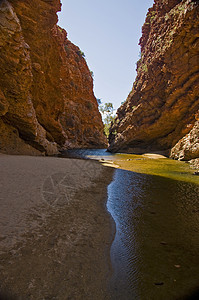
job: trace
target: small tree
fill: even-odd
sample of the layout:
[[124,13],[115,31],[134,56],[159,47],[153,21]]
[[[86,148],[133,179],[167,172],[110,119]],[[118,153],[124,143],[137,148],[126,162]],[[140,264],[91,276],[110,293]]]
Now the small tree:
[[114,109],[113,104],[109,102],[102,105],[102,103],[99,107],[100,112],[101,112],[104,125],[104,131],[107,137],[109,136],[109,129],[111,125],[111,124],[114,120],[115,119],[115,115],[113,115]]
[[114,109],[113,106],[113,104],[109,102],[110,103],[105,103],[105,104],[100,106],[100,109],[101,113],[106,115],[107,114],[112,114]]
[[107,137],[108,139],[109,134],[109,130],[113,121],[114,121],[115,117],[116,116],[108,115],[107,115],[104,120],[104,130],[105,134]]

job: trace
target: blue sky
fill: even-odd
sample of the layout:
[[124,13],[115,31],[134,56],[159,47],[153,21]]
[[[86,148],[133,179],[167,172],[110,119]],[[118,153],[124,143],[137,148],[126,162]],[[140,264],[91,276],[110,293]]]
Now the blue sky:
[[59,18],[59,25],[68,31],[68,38],[82,50],[85,54],[87,63],[90,69],[94,74],[94,88],[95,96],[102,99],[103,103],[108,102],[113,102],[114,108],[118,108],[123,101],[127,98],[128,94],[132,88],[136,75],[136,62],[139,58],[140,47],[137,45],[141,36],[141,28],[144,22],[147,11],[153,4],[153,0],[75,0],[62,0],[62,12],[58,14]]

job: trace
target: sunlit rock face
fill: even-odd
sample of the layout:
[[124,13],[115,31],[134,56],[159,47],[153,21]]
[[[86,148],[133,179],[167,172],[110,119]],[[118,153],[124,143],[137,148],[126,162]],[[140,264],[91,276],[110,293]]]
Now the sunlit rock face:
[[0,121],[0,151],[8,153],[35,154],[45,153],[50,154],[57,153],[59,149],[74,147],[88,147],[92,148],[105,146],[106,142],[103,132],[103,126],[96,99],[93,93],[93,79],[80,50],[68,40],[66,31],[57,26],[57,11],[61,10],[60,0],[8,0],[2,0],[0,4]]
[[[119,151],[123,151],[135,153],[142,153],[148,151],[164,152],[168,154],[172,153],[173,158],[186,160],[197,157],[199,150],[198,140],[199,132],[197,123],[199,106],[198,90],[199,80],[199,41],[198,37],[199,13],[199,6],[198,1],[156,0],[152,8],[149,9],[145,23],[142,28],[142,36],[140,40],[141,51],[141,55],[140,59],[137,63],[137,77],[132,90],[129,95],[125,103],[118,109],[116,119],[110,130],[109,144],[110,142],[109,150],[114,152]],[[184,147],[183,153],[180,149]]]

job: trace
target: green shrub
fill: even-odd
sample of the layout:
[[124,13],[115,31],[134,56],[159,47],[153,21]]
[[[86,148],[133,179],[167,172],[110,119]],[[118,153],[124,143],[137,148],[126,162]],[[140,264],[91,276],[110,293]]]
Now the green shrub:
[[114,135],[118,134],[117,133],[117,131],[115,130],[111,133]]
[[79,49],[77,52],[77,54],[81,57],[85,58],[85,56],[84,52]]
[[140,72],[141,71],[147,73],[148,72],[148,68],[146,64],[143,64],[139,66],[138,64],[138,71]]
[[178,9],[180,11],[184,11],[185,9],[185,7],[181,6],[179,6]]
[[147,73],[148,72],[148,68],[146,64],[145,63],[142,67],[142,70]]

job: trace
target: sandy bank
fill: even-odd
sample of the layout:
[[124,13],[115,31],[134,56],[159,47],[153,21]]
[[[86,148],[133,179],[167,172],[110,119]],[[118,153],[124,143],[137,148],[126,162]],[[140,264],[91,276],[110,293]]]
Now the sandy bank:
[[0,298],[13,296],[13,299],[109,299],[106,286],[111,271],[109,254],[112,232],[112,226],[111,219],[104,207],[107,195],[107,186],[112,178],[113,169],[105,167],[94,161],[59,158],[0,155],[0,201],[1,205],[0,220]]

